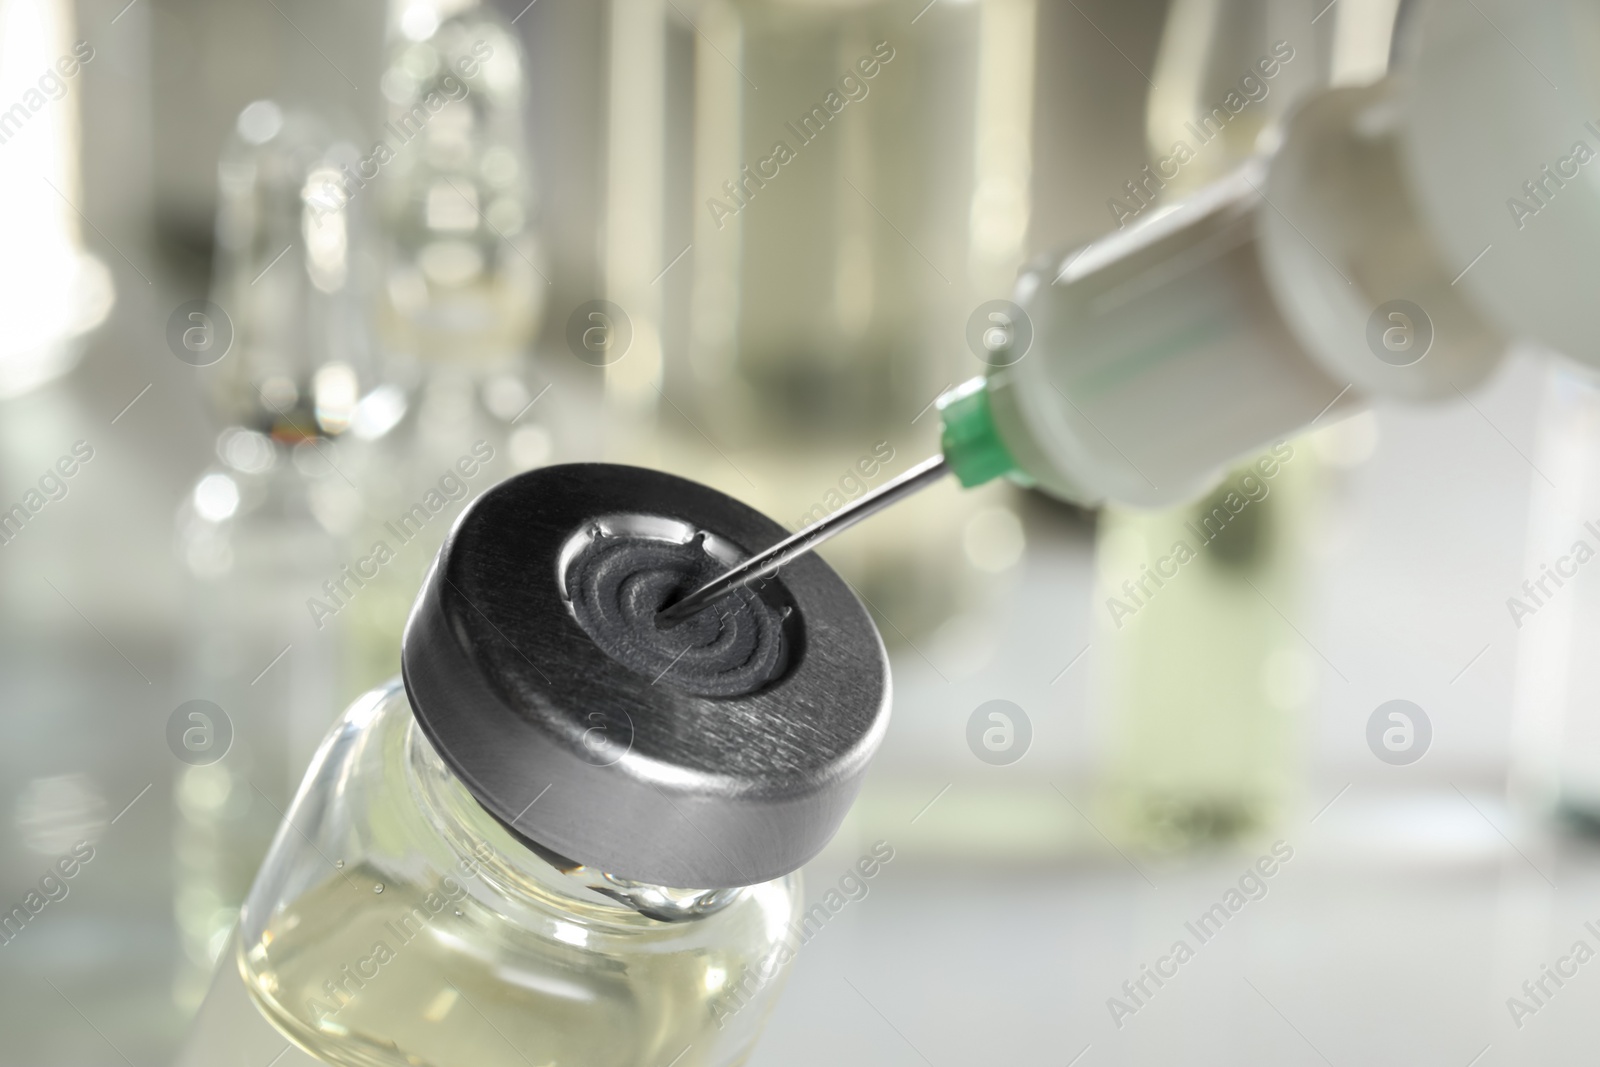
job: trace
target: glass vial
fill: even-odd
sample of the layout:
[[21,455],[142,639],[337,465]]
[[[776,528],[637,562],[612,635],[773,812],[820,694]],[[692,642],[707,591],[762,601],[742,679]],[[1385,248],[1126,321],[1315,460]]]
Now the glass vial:
[[674,628],[654,624],[660,607],[781,530],[773,521],[706,487],[639,468],[584,464],[542,468],[504,481],[479,497],[454,525],[411,612],[401,650],[402,678],[356,701],[321,746],[260,870],[180,1064],[193,1067],[240,1055],[263,1062],[484,1067],[530,1063],[734,1065],[743,1062],[805,933],[796,872],[837,832],[887,727],[889,682],[882,642],[860,602],[819,558],[802,559],[759,589],[742,589]]
[[533,165],[526,146],[527,59],[512,30],[498,13],[469,0],[399,0],[391,5],[388,56],[380,84],[387,114],[372,153],[361,161],[355,186],[378,197],[381,223],[380,330],[392,357],[420,377],[440,364],[468,367],[473,373],[517,371],[539,323],[549,281],[534,223],[537,195]]
[[260,1062],[408,1067],[524,1067],[529,1063],[580,1063],[590,1067],[624,1067],[676,1061],[679,1067],[722,1067],[743,1061],[782,984],[783,969],[772,961],[797,917],[798,874],[739,890],[680,891],[624,882],[586,868],[561,870],[526,847],[486,812],[444,764],[417,726],[404,690],[397,684],[369,694],[352,706],[321,748],[254,887],[178,1067],[208,1067],[231,1057]]

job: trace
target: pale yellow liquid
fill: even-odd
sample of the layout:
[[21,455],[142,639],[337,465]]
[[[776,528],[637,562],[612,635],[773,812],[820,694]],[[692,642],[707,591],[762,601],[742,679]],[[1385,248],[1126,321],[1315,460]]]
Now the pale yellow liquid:
[[[629,928],[586,922],[580,914],[538,933],[516,928],[469,896],[452,903],[430,889],[397,883],[354,865],[274,914],[262,943],[246,950],[241,962],[256,1007],[299,1047],[285,1054],[274,1067],[307,1061],[352,1066],[571,1067],[722,1067],[744,1059],[727,1060],[711,1005],[726,996],[725,982],[739,978],[745,962],[713,947],[686,947],[676,928],[659,924]],[[179,1067],[267,1061],[288,1043],[240,1015],[238,966],[226,959]],[[406,941],[399,920],[419,906],[426,915],[436,909],[426,923],[413,918]],[[377,963],[374,950],[381,941],[391,958]],[[344,992],[329,993],[325,982],[343,982]],[[761,1020],[738,1015],[738,1030]],[[751,1004],[749,1015],[760,1015],[765,1005]],[[300,1060],[302,1049],[317,1059]]]

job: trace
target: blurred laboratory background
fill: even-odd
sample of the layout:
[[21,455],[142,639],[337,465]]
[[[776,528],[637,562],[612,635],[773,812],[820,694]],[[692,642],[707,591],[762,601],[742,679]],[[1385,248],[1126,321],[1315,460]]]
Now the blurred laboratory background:
[[[398,673],[399,635],[422,574],[457,513],[489,484],[542,464],[594,460],[654,466],[713,485],[797,530],[939,450],[938,394],[987,368],[969,324],[1033,261],[1077,247],[1230,170],[1307,90],[1381,77],[1411,5],[1395,0],[149,0],[0,0],[0,709],[0,912],[19,904],[76,847],[93,853],[0,952],[0,1063],[31,1067],[168,1063],[198,1005],[253,874],[321,736],[354,696]],[[1521,350],[1483,387],[1449,403],[1336,412],[1279,448],[1261,493],[1180,582],[1126,591],[1221,498],[1166,512],[1076,509],[1001,481],[971,492],[941,484],[821,550],[869,604],[894,663],[894,715],[886,742],[844,832],[806,871],[809,896],[827,892],[879,840],[895,858],[804,951],[751,1064],[1550,1063],[1593,1046],[1600,972],[1537,983],[1600,923],[1600,677],[1578,639],[1600,634],[1600,578],[1584,571],[1526,615],[1507,608],[1572,542],[1573,516],[1600,516],[1600,393],[1580,370]],[[1228,126],[1169,175],[1172,145],[1268,55],[1278,69]],[[1224,931],[1198,941],[1185,927],[1264,867]],[[1180,937],[1199,948],[1172,976],[1146,977]]]

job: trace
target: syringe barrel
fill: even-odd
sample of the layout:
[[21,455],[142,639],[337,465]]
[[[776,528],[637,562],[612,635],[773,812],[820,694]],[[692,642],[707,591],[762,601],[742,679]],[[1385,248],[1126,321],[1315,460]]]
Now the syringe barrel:
[[1505,340],[1462,296],[1420,220],[1400,168],[1392,84],[1322,93],[1291,118],[1281,144],[1228,177],[1066,257],[1024,273],[1015,298],[1031,321],[1033,344],[1021,360],[989,374],[988,393],[996,430],[1024,473],[1053,495],[1089,504],[1110,500],[1137,506],[1167,506],[1199,495],[1232,463],[1374,394],[1422,400],[1451,396],[1481,380],[1505,349]]
[[990,374],[988,388],[996,427],[1021,468],[1049,493],[1088,504],[1109,500],[1153,507],[1200,494],[1224,463],[1311,421],[1343,388],[1305,353],[1288,327],[1266,282],[1257,234],[1264,169],[1258,165],[1204,190],[1167,211],[1022,277],[1015,295],[1032,322],[1033,345],[1018,363]]

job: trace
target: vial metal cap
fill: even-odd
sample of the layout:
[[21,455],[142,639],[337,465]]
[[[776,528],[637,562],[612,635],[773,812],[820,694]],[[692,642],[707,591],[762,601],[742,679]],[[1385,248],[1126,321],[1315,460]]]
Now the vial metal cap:
[[722,569],[787,536],[780,525],[719,491],[661,472],[608,464],[571,464],[533,470],[488,489],[459,517],[429,573],[407,624],[402,646],[402,675],[420,728],[481,805],[516,834],[543,851],[633,881],[697,890],[752,885],[792,872],[821,850],[839,828],[887,727],[890,699],[889,667],[881,638],[865,609],[844,581],[814,553],[800,557],[763,585],[732,593],[678,626],[657,628],[655,610]]

